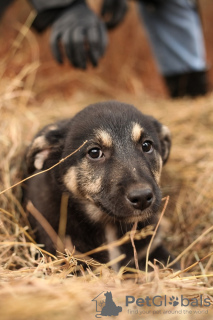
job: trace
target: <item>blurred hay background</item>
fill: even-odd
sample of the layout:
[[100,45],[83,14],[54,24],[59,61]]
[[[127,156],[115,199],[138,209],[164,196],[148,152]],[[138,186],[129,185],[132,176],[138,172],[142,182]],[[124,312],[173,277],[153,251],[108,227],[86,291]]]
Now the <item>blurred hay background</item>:
[[[60,118],[71,116],[90,103],[111,99],[115,99],[133,104],[145,113],[153,115],[172,129],[173,145],[170,159],[163,172],[162,189],[165,196],[169,195],[170,199],[162,225],[165,243],[171,252],[180,257],[182,270],[193,265],[199,259],[205,259],[185,272],[176,274],[170,269],[159,270],[155,267],[148,275],[141,272],[136,283],[131,279],[124,281],[122,272],[116,275],[104,265],[94,272],[81,269],[81,277],[77,277],[74,271],[81,263],[70,253],[55,260],[47,255],[40,254],[40,261],[34,259],[38,248],[31,243],[27,218],[21,206],[21,190],[19,186],[0,195],[0,319],[7,319],[87,319],[95,317],[95,303],[90,301],[102,291],[112,291],[114,299],[118,305],[122,305],[124,311],[116,319],[137,318],[137,315],[127,315],[124,304],[125,295],[143,296],[148,295],[168,295],[197,297],[201,294],[212,296],[213,276],[213,197],[213,97],[211,93],[205,97],[194,100],[186,99],[175,101],[169,100],[164,86],[158,74],[133,4],[124,24],[110,34],[110,46],[98,69],[89,68],[86,72],[72,69],[67,62],[62,66],[58,66],[52,58],[48,45],[48,32],[39,36],[26,28],[31,18],[28,5],[24,1],[21,7],[18,1],[8,11],[2,21],[0,44],[0,120],[0,192],[21,180],[22,176],[24,151],[37,130],[45,124]],[[210,0],[203,0],[201,8],[203,16],[209,65],[213,60],[213,52],[211,28],[213,5]],[[168,319],[180,319],[183,315],[168,315]],[[210,88],[213,83],[212,69],[210,69]],[[212,318],[212,306],[205,317]],[[167,316],[158,314],[159,320]],[[147,318],[153,318],[153,314],[148,314]],[[203,319],[202,314],[195,317]]]

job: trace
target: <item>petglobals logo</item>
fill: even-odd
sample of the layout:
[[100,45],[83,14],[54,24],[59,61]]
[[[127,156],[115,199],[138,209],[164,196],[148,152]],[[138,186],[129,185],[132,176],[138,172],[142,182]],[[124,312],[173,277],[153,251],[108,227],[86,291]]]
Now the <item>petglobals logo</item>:
[[91,301],[96,301],[96,312],[99,312],[96,314],[96,318],[100,318],[103,316],[118,316],[118,314],[122,311],[122,307],[121,306],[117,306],[113,300],[112,294],[111,291],[107,292],[109,291],[105,292],[104,291],[102,292]]
[[168,297],[167,295],[161,296],[158,295],[153,297],[146,296],[145,298],[139,297],[140,298],[136,298],[133,296],[126,296],[126,300],[125,305],[128,307],[134,303],[139,307],[145,307],[143,306],[150,307],[165,307],[169,305],[176,307],[176,306],[185,307],[191,306],[192,307],[210,307],[211,303],[210,298],[203,298],[203,294],[202,296],[201,294],[199,298],[187,298],[182,295],[180,296],[182,297],[177,297],[171,296],[173,297]]
[[141,297],[136,297],[131,295],[127,295],[123,297],[120,301],[122,301],[123,308],[116,304],[116,298],[114,302],[114,300],[111,291],[103,291],[91,300],[95,302],[96,310],[95,318],[110,317],[115,317],[124,312],[130,315],[131,319],[133,315],[162,314],[188,314],[192,315],[199,314],[208,314],[208,308],[211,307],[211,301],[209,297],[206,297],[201,294],[199,297],[187,297],[183,295],[179,296],[173,296],[161,295]]

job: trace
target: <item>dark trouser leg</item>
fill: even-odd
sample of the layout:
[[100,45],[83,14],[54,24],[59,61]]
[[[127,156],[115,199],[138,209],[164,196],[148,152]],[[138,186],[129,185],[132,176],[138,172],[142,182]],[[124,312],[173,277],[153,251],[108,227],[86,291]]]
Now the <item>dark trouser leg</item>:
[[171,97],[180,97],[187,96],[194,97],[207,93],[207,81],[206,70],[207,68],[204,40],[202,26],[200,16],[197,7],[196,1],[182,0],[173,0],[165,1],[159,1],[162,4],[151,10],[149,6],[141,1],[139,4],[139,10],[141,18],[144,23],[154,56],[155,56],[159,71],[165,78]]

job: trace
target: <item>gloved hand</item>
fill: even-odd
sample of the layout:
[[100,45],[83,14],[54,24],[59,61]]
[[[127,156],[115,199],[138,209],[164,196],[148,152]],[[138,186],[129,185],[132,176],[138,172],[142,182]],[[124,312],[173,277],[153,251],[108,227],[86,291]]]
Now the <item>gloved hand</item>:
[[105,23],[108,29],[114,28],[116,26],[122,21],[125,15],[128,8],[127,1],[128,0],[104,0],[102,6],[101,10],[101,14],[105,21]]
[[88,59],[92,64],[93,66],[97,66],[100,57],[104,54],[107,44],[107,33],[104,24],[88,7],[84,2],[76,2],[71,6],[63,10],[60,16],[55,21],[52,26],[52,31],[50,41],[52,52],[55,58],[59,63],[63,63],[63,58],[60,46],[60,41],[63,46],[66,56],[73,65],[78,68],[85,69],[87,65]]

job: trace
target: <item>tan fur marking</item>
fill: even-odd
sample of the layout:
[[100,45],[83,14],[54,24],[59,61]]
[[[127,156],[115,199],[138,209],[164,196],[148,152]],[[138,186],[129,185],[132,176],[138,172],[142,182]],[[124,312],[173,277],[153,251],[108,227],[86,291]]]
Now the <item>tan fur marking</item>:
[[90,167],[86,158],[84,158],[81,162],[79,166],[81,171],[87,172],[87,175],[89,173],[90,169]]
[[140,140],[141,136],[141,135],[144,130],[138,123],[133,123],[132,134],[131,132],[131,137],[134,142],[138,142]]
[[[168,127],[164,125],[163,125],[161,129],[160,138],[163,140],[166,138],[170,140],[171,138],[171,133]],[[164,160],[168,158],[169,154],[169,149],[168,142],[166,142],[166,139],[165,142],[165,149]]]
[[110,135],[107,131],[99,129],[100,130],[95,131],[95,136],[96,134],[97,139],[99,139],[104,146],[109,148],[112,147],[113,141],[112,142],[112,137]]
[[[85,211],[90,220],[94,222],[98,222],[102,220],[103,216],[103,212],[98,208],[97,207],[94,203],[90,202],[85,202]],[[90,199],[87,200],[91,201]]]
[[98,178],[95,180],[94,180],[87,184],[84,184],[84,187],[85,191],[89,193],[90,194],[95,194],[99,192],[100,192],[101,188],[102,183],[101,185],[102,180],[100,176],[99,178]]
[[[50,145],[48,141],[46,139],[44,135],[43,135],[36,137],[32,144],[31,149],[31,150],[34,149],[41,149],[48,148]],[[47,133],[49,131],[55,130],[59,127],[56,125],[51,125],[46,129],[45,133]]]
[[157,152],[158,162],[158,167],[157,169],[152,171],[156,181],[159,185],[160,182],[161,175],[163,164],[163,162],[161,157]]
[[126,223],[130,223],[141,222],[146,220],[153,214],[148,210],[146,211],[144,211],[142,215],[133,215],[130,217],[125,219],[124,222]]
[[49,152],[49,151],[50,150],[46,149],[42,151],[37,154],[36,154],[34,162],[34,165],[36,169],[41,170],[43,167],[44,161],[48,158]]
[[[29,148],[27,154],[27,160],[28,164],[30,164],[32,160],[35,167],[35,168],[39,170],[42,169],[44,161],[48,156],[49,152],[48,148],[49,146],[48,142],[45,138],[44,136],[38,136],[33,142]],[[36,152],[35,158],[34,156],[34,152]]]
[[171,137],[171,133],[168,127],[164,125],[162,125],[161,132],[161,137],[165,137],[166,136]]
[[54,124],[49,126],[48,127],[46,132],[56,130],[58,129],[58,126]]
[[87,159],[84,159],[81,163],[79,169],[84,177],[85,178],[81,180],[82,187],[86,193],[91,194],[95,194],[101,191],[102,181],[101,177],[96,177],[97,174],[88,162]]
[[[116,229],[112,224],[107,224],[105,230],[105,236],[108,244],[109,244],[117,240]],[[118,247],[112,247],[108,249],[109,257],[109,259],[110,261],[115,259],[119,257],[121,254],[121,253]],[[112,266],[112,267],[114,270],[118,272],[119,270],[119,265],[117,263]]]
[[75,167],[71,167],[71,169],[70,167],[64,177],[64,182],[65,186],[69,189],[68,190],[72,192],[73,194],[78,195],[78,189],[76,175],[76,169]]
[[46,148],[50,145],[49,144],[45,137],[44,136],[40,136],[38,137],[34,140],[32,145],[30,149],[32,150],[35,149],[39,149],[37,148],[42,149]]

